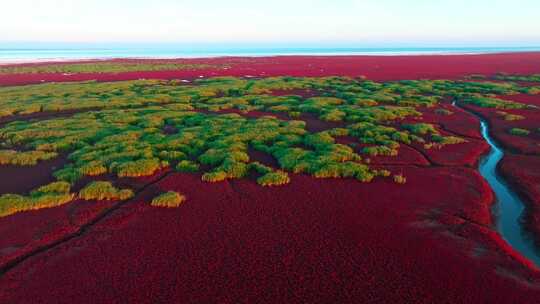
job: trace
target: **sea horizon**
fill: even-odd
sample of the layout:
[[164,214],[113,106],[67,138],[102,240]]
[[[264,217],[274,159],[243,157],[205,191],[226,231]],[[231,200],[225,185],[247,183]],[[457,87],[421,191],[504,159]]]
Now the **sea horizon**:
[[284,56],[348,56],[352,55],[365,56],[392,56],[415,55],[455,55],[478,54],[531,52],[540,51],[540,46],[512,47],[382,47],[257,47],[161,47],[157,46],[125,47],[117,46],[103,47],[69,46],[62,47],[30,47],[26,46],[16,47],[0,47],[0,64],[8,64],[59,61],[96,60],[119,59],[177,59],[231,57],[261,57]]

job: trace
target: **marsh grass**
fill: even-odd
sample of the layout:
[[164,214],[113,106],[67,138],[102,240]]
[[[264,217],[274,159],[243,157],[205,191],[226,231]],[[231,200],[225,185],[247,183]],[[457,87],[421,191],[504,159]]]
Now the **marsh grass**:
[[513,128],[509,130],[509,132],[510,134],[516,136],[528,136],[530,133],[530,131],[526,129],[518,128]]
[[[32,165],[56,157],[60,153],[68,153],[68,163],[53,173],[59,183],[37,189],[28,196],[13,195],[1,196],[10,210],[23,210],[32,206],[48,206],[64,203],[72,198],[66,188],[84,176],[102,176],[106,174],[134,178],[151,175],[170,165],[180,172],[201,172],[203,181],[214,182],[248,177],[254,170],[258,175],[258,183],[264,186],[278,186],[290,182],[289,173],[303,173],[318,178],[353,178],[365,183],[377,177],[390,177],[390,172],[373,169],[363,155],[396,157],[402,144],[420,143],[430,148],[463,143],[464,139],[453,136],[442,136],[431,123],[402,123],[408,118],[421,118],[423,109],[437,106],[441,101],[449,98],[482,107],[501,109],[520,109],[529,107],[524,104],[500,99],[494,96],[534,93],[534,89],[521,87],[516,84],[484,81],[412,80],[389,82],[376,82],[361,78],[337,77],[270,77],[262,79],[243,79],[229,76],[196,80],[192,83],[179,85],[178,81],[144,80],[99,83],[94,81],[74,83],[56,83],[0,88],[0,118],[33,113],[71,110],[82,112],[68,117],[52,117],[40,120],[15,121],[0,127],[0,165]],[[129,66],[55,65],[25,72],[58,71],[77,73],[96,70],[114,72],[135,69],[174,69],[199,67],[157,65],[150,67],[135,64]],[[82,199],[125,199],[133,195],[133,191],[116,189],[109,181],[89,183],[79,194]],[[250,116],[253,111],[267,112],[300,119],[306,115],[340,126],[319,132],[311,132],[306,129],[306,122],[299,120],[283,120],[270,116]],[[250,159],[248,150],[253,148],[278,160],[275,169]],[[340,136],[349,136],[365,147],[357,153],[350,145],[339,144],[335,139]],[[292,94],[293,90],[318,92],[319,96],[305,98]],[[519,79],[536,80],[535,75],[505,75],[504,79]],[[520,116],[504,112],[503,119],[520,120]],[[525,136],[525,129],[511,129],[510,134]],[[434,113],[451,116],[451,111],[438,108]],[[285,92],[290,91],[292,95],[272,96],[275,91]],[[391,177],[399,183],[407,179],[403,176]],[[174,134],[166,134],[165,128],[175,129]],[[223,114],[223,109],[235,113]]]
[[0,217],[11,215],[20,212],[56,207],[70,202],[75,198],[75,194],[70,193],[71,186],[69,183],[61,182],[55,182],[42,186],[34,190],[27,196],[16,194],[5,194],[0,196]]
[[133,190],[128,189],[123,189],[121,190],[114,187],[110,182],[104,181],[95,181],[90,183],[79,191],[79,198],[86,200],[95,200],[99,201],[104,200],[125,200],[130,198],[134,196]]
[[171,191],[162,194],[154,198],[151,203],[151,206],[156,207],[171,208],[175,208],[180,206],[186,199],[186,197],[178,192]]

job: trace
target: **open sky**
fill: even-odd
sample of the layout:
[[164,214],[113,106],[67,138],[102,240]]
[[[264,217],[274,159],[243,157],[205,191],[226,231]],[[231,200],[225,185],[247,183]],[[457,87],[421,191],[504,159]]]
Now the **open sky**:
[[267,1],[245,0],[8,0],[0,0],[0,43],[27,41],[56,42],[108,42],[227,43],[254,44],[269,43],[319,45],[329,44],[349,46],[364,46],[386,44],[436,45],[440,44],[465,45],[540,45],[540,0],[275,0]]

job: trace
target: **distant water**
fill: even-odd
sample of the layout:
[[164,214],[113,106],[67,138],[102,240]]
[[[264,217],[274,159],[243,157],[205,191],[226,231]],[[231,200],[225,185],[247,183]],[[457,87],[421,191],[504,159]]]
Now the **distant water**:
[[428,48],[414,48],[410,47],[400,48],[283,48],[238,48],[216,47],[201,48],[179,47],[105,47],[101,48],[83,47],[44,48],[36,47],[4,47],[0,46],[0,63],[71,60],[84,59],[136,58],[193,58],[235,56],[254,56],[301,55],[381,55],[385,56],[406,55],[425,55],[438,54],[442,55],[463,54],[473,54],[540,51],[540,47],[484,47]]

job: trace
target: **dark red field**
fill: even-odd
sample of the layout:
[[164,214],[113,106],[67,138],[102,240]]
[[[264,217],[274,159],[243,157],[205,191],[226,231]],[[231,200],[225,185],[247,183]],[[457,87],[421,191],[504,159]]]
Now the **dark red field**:
[[[302,175],[293,175],[291,184],[275,188],[262,188],[252,180],[238,180],[214,184],[201,182],[200,175],[162,172],[151,178],[123,181],[139,191],[135,198],[124,203],[74,202],[59,208],[18,214],[0,219],[0,303],[354,303],[540,303],[540,272],[512,250],[494,229],[492,214],[493,194],[476,169],[477,160],[490,148],[481,138],[478,117],[448,105],[454,114],[445,117],[426,110],[422,122],[435,123],[441,134],[462,136],[469,142],[440,150],[425,148],[417,144],[402,147],[398,158],[373,157],[372,164],[404,173],[408,182],[403,186],[381,177],[368,184],[346,179],[316,179]],[[452,56],[370,57],[294,57],[197,59],[192,62],[231,64],[228,70],[81,75],[0,75],[0,85],[21,85],[44,81],[121,80],[145,78],[184,79],[222,75],[263,77],[281,75],[306,76],[342,75],[353,76],[364,75],[373,80],[460,78],[470,74],[519,73],[538,73],[540,53]],[[501,171],[531,206],[526,223],[536,235],[540,235],[540,150],[538,134],[525,138],[507,135],[507,127],[540,128],[538,114],[522,113],[527,120],[508,122],[497,118],[495,111],[470,107],[493,125],[493,136],[513,153],[502,162]],[[181,207],[174,209],[151,208],[147,202],[157,193],[171,190],[183,192],[188,199]],[[16,182],[4,183],[9,174],[1,172],[2,189],[19,189]],[[519,101],[540,104],[540,99],[514,96]],[[326,128],[310,122],[309,117],[304,117],[310,129]],[[28,174],[13,172],[15,178]],[[526,110],[507,111],[516,114]]]
[[190,63],[225,64],[231,66],[214,69],[147,72],[134,72],[115,74],[75,74],[71,75],[55,74],[36,74],[0,75],[0,85],[17,85],[34,83],[94,80],[105,81],[147,79],[193,79],[201,76],[205,77],[220,76],[250,76],[257,77],[280,76],[323,76],[334,75],[355,77],[361,75],[377,81],[412,79],[449,79],[460,78],[466,75],[475,74],[489,75],[500,72],[524,74],[530,74],[537,73],[540,60],[540,53],[515,53],[511,54],[435,56],[430,55],[420,56],[322,56],[305,57],[288,56],[253,58],[243,58],[233,57],[202,59],[183,59],[182,62]]

